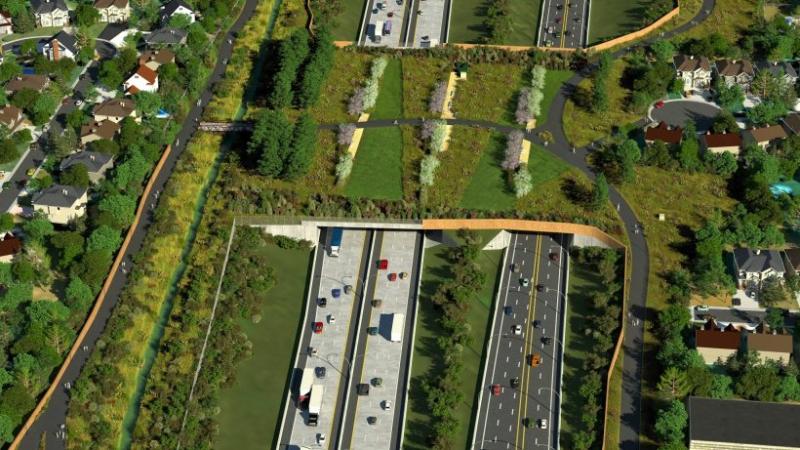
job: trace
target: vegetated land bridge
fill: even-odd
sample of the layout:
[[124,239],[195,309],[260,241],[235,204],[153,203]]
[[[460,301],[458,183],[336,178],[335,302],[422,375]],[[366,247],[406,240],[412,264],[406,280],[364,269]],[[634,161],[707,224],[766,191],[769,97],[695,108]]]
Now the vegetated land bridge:
[[231,122],[200,122],[198,126],[198,130],[207,132],[218,133],[236,132],[245,131],[252,131],[255,123],[251,121],[233,121]]

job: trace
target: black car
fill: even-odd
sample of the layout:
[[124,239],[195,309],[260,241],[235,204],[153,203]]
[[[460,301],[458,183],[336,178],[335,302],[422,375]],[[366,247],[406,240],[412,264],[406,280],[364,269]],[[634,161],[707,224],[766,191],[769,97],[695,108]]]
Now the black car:
[[324,367],[317,367],[315,370],[317,378],[325,378],[326,372],[326,368]]
[[532,322],[534,328],[539,328],[541,324],[539,320],[534,320],[533,323]]
[[519,387],[520,383],[520,381],[519,377],[513,377],[515,378],[511,378],[510,383],[511,388],[515,389]]
[[323,308],[326,307],[327,303],[327,298],[324,297],[320,297],[318,300],[318,306]]
[[505,306],[504,308],[504,312],[505,314],[511,316],[513,312],[513,308],[510,306]]
[[548,345],[552,342],[552,339],[549,337],[545,337],[547,336],[543,337],[542,336],[541,340],[543,344]]
[[536,285],[536,288],[537,292],[541,292],[544,291],[545,287],[544,284],[540,283]]

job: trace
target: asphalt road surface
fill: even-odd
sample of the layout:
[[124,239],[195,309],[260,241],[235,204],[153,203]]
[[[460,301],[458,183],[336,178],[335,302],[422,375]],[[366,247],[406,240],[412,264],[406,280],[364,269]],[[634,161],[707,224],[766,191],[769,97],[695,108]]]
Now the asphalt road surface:
[[[558,447],[560,396],[564,306],[567,264],[566,237],[523,233],[514,233],[507,251],[499,300],[496,304],[479,405],[479,410],[472,448],[490,450],[535,448],[541,446]],[[536,367],[531,367],[528,362],[530,355],[538,355],[542,362]],[[496,396],[493,391],[496,384],[501,391]],[[520,327],[519,334],[514,327]]]
[[653,107],[650,113],[652,119],[656,122],[664,122],[673,127],[684,127],[689,120],[694,121],[698,132],[703,133],[711,129],[715,118],[721,112],[720,108],[713,104],[691,100],[678,100],[674,101],[667,101],[659,108]]
[[[396,0],[368,0],[367,10],[361,36],[359,37],[358,45],[367,46],[380,46],[397,48],[406,46],[407,38],[412,11],[411,8],[415,0]],[[387,22],[392,22],[390,35],[383,34],[382,31],[375,28],[377,21]],[[381,41],[376,43],[375,34],[381,35]],[[381,5],[380,9],[377,5]]]
[[[259,0],[246,0],[241,14],[221,40],[218,52],[218,61],[211,74],[205,89],[198,100],[190,109],[172,146],[172,150],[158,176],[154,181],[153,188],[154,193],[161,192],[175,167],[176,162],[185,149],[185,145],[190,139],[195,130],[195,120],[199,120],[205,107],[211,99],[213,86],[220,81],[225,69],[225,61],[230,59],[234,34],[241,30],[253,13]],[[52,381],[62,387],[67,383],[74,384],[101,334],[125,284],[136,254],[140,249],[152,219],[152,212],[145,214],[135,228],[127,252],[124,256],[128,268],[111,275],[113,279],[97,318],[92,324],[84,340],[78,344],[82,350],[69,362],[63,378]],[[24,437],[19,448],[23,450],[37,450],[41,434],[47,433],[47,450],[57,450],[65,448],[64,441],[55,436],[65,422],[68,403],[68,390],[60,387],[54,394],[45,408]],[[13,204],[13,198],[8,202],[8,196],[16,194],[4,192],[0,193],[0,207]],[[33,166],[33,160],[43,158],[42,154],[31,156],[29,168]],[[25,172],[25,168],[21,167],[14,179]],[[153,198],[153,203],[157,202],[157,198]],[[69,428],[66,432],[68,440]]]
[[587,29],[589,17],[589,0],[544,0],[540,20],[539,33],[537,45],[545,47],[574,48],[583,48],[587,41]]

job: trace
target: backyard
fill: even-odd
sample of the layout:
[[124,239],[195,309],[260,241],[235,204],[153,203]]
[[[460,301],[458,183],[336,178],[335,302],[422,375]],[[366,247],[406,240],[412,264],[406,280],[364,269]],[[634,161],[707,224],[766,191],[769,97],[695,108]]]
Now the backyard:
[[[441,370],[442,361],[438,358],[439,351],[436,341],[441,333],[437,320],[441,315],[430,301],[439,284],[451,276],[447,257],[448,247],[443,244],[426,250],[423,269],[412,365],[404,450],[426,450],[430,448],[427,438],[431,432],[431,415],[423,388],[426,379],[434,379]],[[501,266],[502,251],[483,251],[478,258],[480,268],[487,278],[484,289],[471,301],[467,318],[472,334],[471,344],[463,352],[463,369],[459,385],[463,399],[463,407],[458,409],[458,426],[454,436],[458,437],[453,449],[467,449],[474,418],[473,414],[483,362],[483,356],[488,326]],[[458,238],[448,234],[446,239],[451,241]]]
[[278,426],[283,410],[283,403],[289,380],[304,304],[311,254],[309,250],[285,250],[271,244],[265,247],[264,252],[270,260],[276,263],[271,265],[276,282],[275,286],[266,293],[261,312],[262,320],[258,323],[243,319],[241,324],[252,346],[252,356],[238,365],[235,384],[220,393],[219,433],[215,440],[215,448],[219,450],[234,450],[276,446]]

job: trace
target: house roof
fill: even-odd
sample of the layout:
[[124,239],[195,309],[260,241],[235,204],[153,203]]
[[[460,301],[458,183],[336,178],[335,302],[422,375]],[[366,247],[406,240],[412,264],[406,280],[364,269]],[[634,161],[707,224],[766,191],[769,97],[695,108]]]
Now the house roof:
[[739,348],[741,339],[741,332],[737,331],[724,331],[699,329],[695,331],[695,340],[697,348],[714,348],[735,350]]
[[726,443],[748,444],[752,446],[768,446],[796,448],[800,439],[800,404],[761,402],[742,400],[723,400],[694,397],[690,397],[688,402],[689,426],[689,436],[691,441],[704,441]]
[[649,141],[653,141],[657,140],[672,144],[677,144],[681,142],[683,130],[679,127],[670,127],[669,125],[662,121],[657,126],[648,128],[645,133],[645,140]]
[[32,202],[34,204],[59,207],[71,207],[87,192],[87,188],[64,185],[53,185],[40,191],[33,197]]
[[800,134],[800,113],[792,112],[783,118],[782,121],[789,130],[795,134]]
[[31,6],[35,13],[42,14],[50,13],[55,10],[59,10],[68,11],[68,8],[64,0],[31,0]]
[[793,340],[792,335],[786,334],[751,334],[753,333],[747,335],[747,342],[748,350],[775,352],[791,353],[793,349]]
[[112,140],[115,135],[120,128],[120,125],[109,120],[104,120],[100,122],[94,122],[90,124],[84,125],[81,128],[81,137],[92,135],[95,135],[103,139]]
[[707,147],[711,148],[722,147],[740,146],[742,142],[740,133],[708,133],[703,136]]
[[0,241],[0,257],[3,257],[13,255],[19,252],[22,248],[22,241],[8,232]]
[[45,88],[48,82],[48,77],[43,75],[31,74],[23,74],[8,81],[5,87],[6,90],[12,92],[16,92],[26,88],[40,91]]
[[778,139],[785,139],[788,135],[782,126],[775,125],[758,128],[753,128],[744,132],[748,134],[757,142],[766,142]]
[[60,31],[50,39],[51,44],[55,39],[74,54],[77,54],[79,50],[77,45],[77,41],[75,37],[69,34],[62,30]]
[[96,116],[98,115],[122,118],[130,116],[135,111],[136,105],[132,99],[110,99],[102,103],[96,105],[93,110],[93,114]]
[[60,162],[60,170],[65,170],[74,165],[79,164],[83,164],[89,173],[98,173],[102,171],[103,167],[109,163],[112,159],[112,156],[107,154],[89,151],[80,151],[67,156]]
[[147,44],[161,44],[172,45],[181,43],[187,38],[187,33],[185,30],[174,28],[161,28],[153,31],[144,38]]
[[160,65],[166,64],[174,61],[175,57],[175,53],[168,49],[164,48],[165,49],[156,50],[152,51],[150,50],[143,52],[139,58],[139,64],[144,65],[149,62],[153,61]]
[[185,2],[181,0],[172,0],[166,4],[161,7],[162,17],[167,17],[172,15],[175,11],[181,7],[193,11],[193,8]]
[[742,74],[754,75],[754,68],[752,64],[749,60],[721,60],[716,62],[717,71],[724,76],[736,76]]
[[154,84],[157,80],[157,73],[151,69],[144,65],[140,65],[137,70],[135,74],[138,75],[144,79],[150,84]]
[[693,55],[684,55],[677,55],[672,59],[676,70],[683,71],[694,71],[698,69],[709,71],[712,69],[709,60],[705,56],[696,57]]
[[785,266],[782,258],[779,252],[775,250],[754,250],[747,248],[736,248],[733,252],[734,260],[739,271],[760,273],[770,269],[780,272],[785,272]]
[[103,9],[108,8],[112,6],[122,9],[128,6],[128,0],[95,0],[94,6],[99,9]]
[[11,26],[13,25],[11,16],[8,13],[0,11],[0,26]]
[[798,76],[797,72],[791,63],[787,62],[779,62],[762,62],[759,66],[759,70],[768,72],[772,74],[777,77],[780,77],[785,75],[794,78]]
[[783,251],[786,256],[790,265],[795,269],[800,268],[800,248],[790,248]]
[[13,105],[7,105],[7,106],[0,108],[0,123],[10,126],[14,125],[19,119],[22,113],[21,109]]
[[109,41],[113,39],[120,34],[128,29],[129,27],[127,23],[109,23],[101,32],[98,36],[98,39]]

